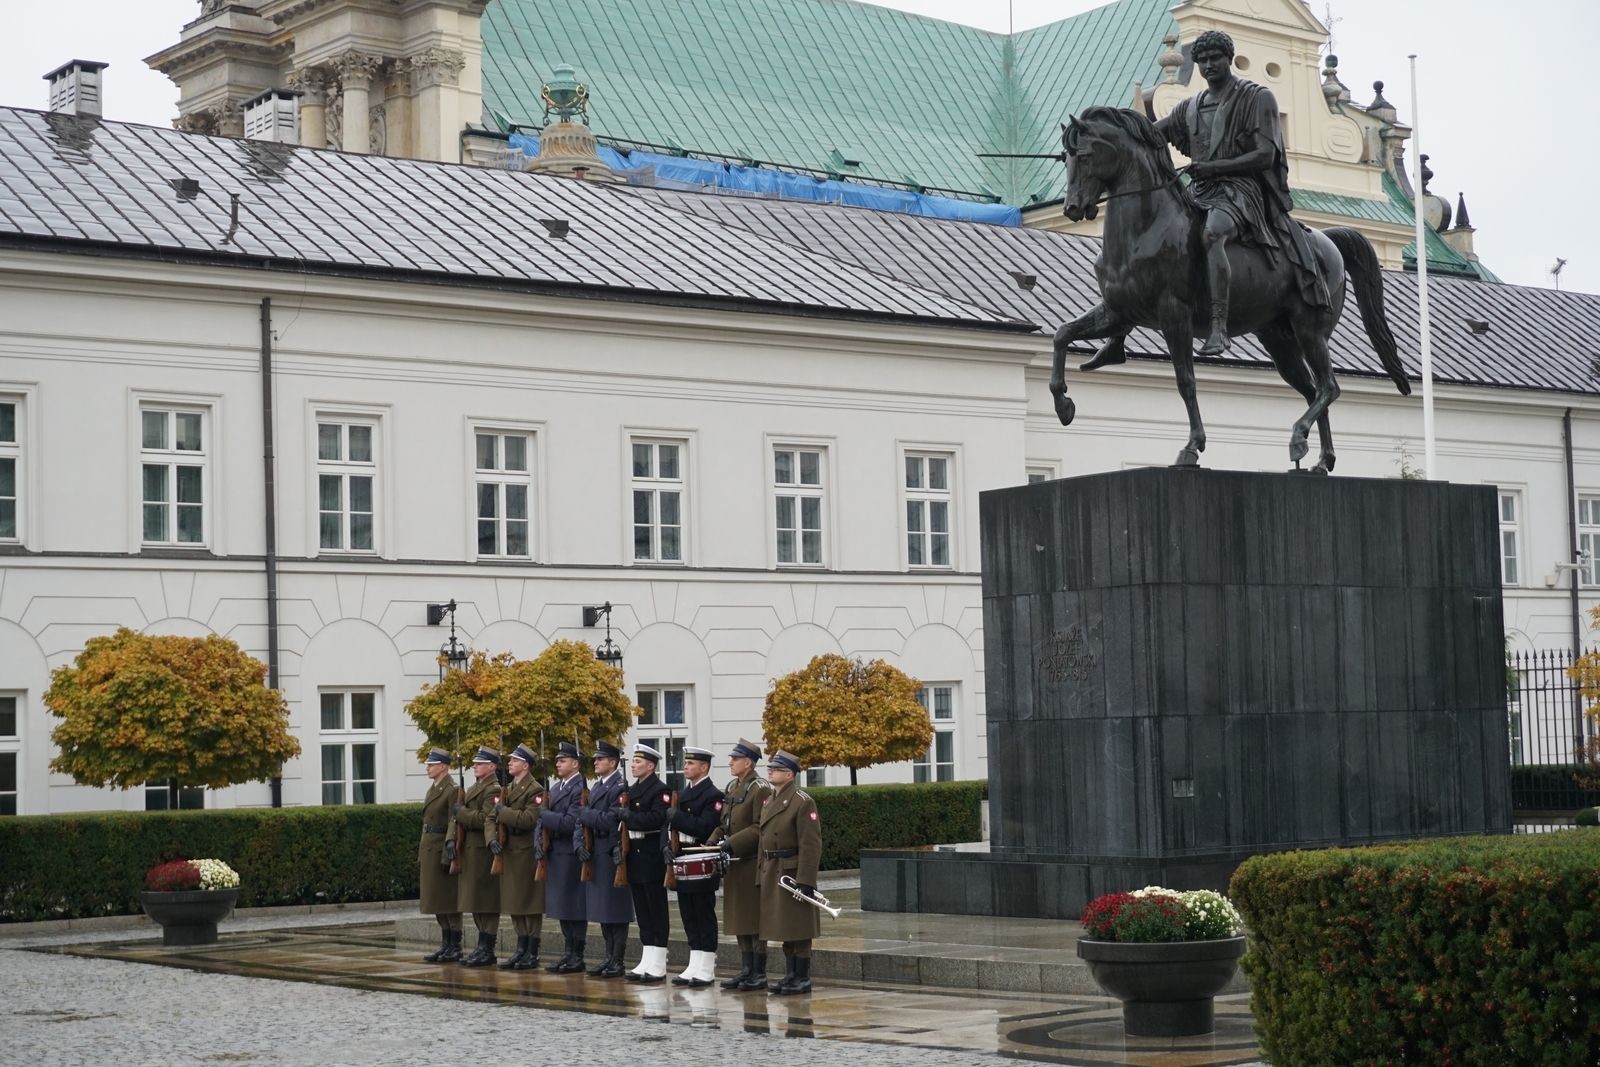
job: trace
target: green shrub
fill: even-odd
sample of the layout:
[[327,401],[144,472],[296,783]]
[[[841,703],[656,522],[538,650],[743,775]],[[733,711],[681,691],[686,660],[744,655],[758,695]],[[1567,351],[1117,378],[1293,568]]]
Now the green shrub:
[[1600,790],[1588,790],[1580,788],[1575,781],[1575,774],[1593,774],[1593,770],[1574,764],[1542,764],[1538,765],[1514,765],[1510,768],[1513,808],[1520,810],[1569,811],[1600,804]]
[[1577,813],[1573,821],[1574,826],[1593,826],[1600,825],[1600,807],[1592,807],[1581,810]]
[[[241,881],[240,907],[412,899],[419,893],[417,851],[421,820],[420,805],[363,805],[355,806],[37,816],[0,819],[0,923],[138,913],[145,875],[159,864],[177,859],[218,858],[238,871]],[[984,782],[823,788],[809,791],[816,799],[824,837],[823,870],[858,867],[860,849],[957,842],[980,838],[979,801],[987,794]]]
[[823,834],[822,870],[854,869],[859,866],[862,849],[897,848],[975,841],[981,838],[980,803],[988,794],[985,780],[935,783],[845,786],[805,789],[816,801]]
[[1582,831],[1521,836],[1444,839],[1362,849],[1297,852],[1252,858],[1240,866],[1229,889],[1252,934],[1251,952],[1242,963],[1252,983],[1252,1007],[1265,1058],[1278,1067],[1361,1067],[1395,1064],[1568,1067],[1594,1064],[1600,1056],[1600,835]]

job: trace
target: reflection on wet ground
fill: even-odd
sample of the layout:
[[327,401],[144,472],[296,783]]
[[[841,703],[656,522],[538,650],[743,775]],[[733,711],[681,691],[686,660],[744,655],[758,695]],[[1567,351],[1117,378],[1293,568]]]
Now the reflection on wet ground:
[[728,993],[715,987],[697,990],[568,976],[423,964],[417,946],[395,942],[392,923],[228,935],[212,946],[163,949],[158,940],[71,945],[38,950],[238,975],[330,984],[353,988],[497,1002],[597,1014],[630,1015],[693,1027],[734,1028],[792,1038],[850,1040],[993,1053],[1017,1058],[1084,1065],[1114,1064],[1135,1067],[1208,1067],[1247,1063],[1259,1059],[1245,994],[1217,998],[1217,1033],[1203,1038],[1156,1040],[1123,1037],[1118,1003],[1108,998],[827,979],[808,997],[770,997],[763,993]]

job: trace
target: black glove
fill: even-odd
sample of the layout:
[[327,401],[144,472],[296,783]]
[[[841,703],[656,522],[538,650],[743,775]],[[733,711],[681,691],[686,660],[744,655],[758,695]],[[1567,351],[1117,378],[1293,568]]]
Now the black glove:
[[456,859],[456,841],[452,838],[446,841],[444,851],[444,856],[446,864],[453,864]]
[[491,853],[495,855],[500,855],[503,851],[504,845],[496,838],[490,841],[488,846]]
[[622,862],[622,855],[620,842],[610,848],[610,857],[613,863],[619,866]]
[[452,813],[457,816],[465,805],[463,802],[456,802],[452,808]]
[[592,857],[592,853],[587,849],[580,845],[574,850],[581,863],[586,863],[590,861]]
[[730,842],[726,839],[721,839],[718,844],[719,851],[725,863],[733,859]]
[[814,886],[802,884],[796,884],[799,890],[806,898],[815,898],[816,891]]

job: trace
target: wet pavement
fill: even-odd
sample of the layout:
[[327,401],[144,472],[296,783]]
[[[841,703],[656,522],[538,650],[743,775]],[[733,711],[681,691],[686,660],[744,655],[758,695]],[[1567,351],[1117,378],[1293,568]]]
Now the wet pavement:
[[[419,946],[395,939],[393,922],[357,925],[287,928],[224,934],[215,946],[168,949],[155,940],[128,939],[42,946],[33,949],[83,961],[120,961],[237,978],[274,979],[383,994],[412,994],[414,1017],[427,998],[540,1008],[673,1026],[662,1039],[746,1035],[820,1040],[814,1059],[826,1059],[837,1042],[869,1043],[897,1063],[893,1050],[1000,1055],[1056,1063],[1142,1067],[1219,1067],[1259,1061],[1245,993],[1219,997],[1217,1033],[1201,1038],[1166,1040],[1124,1038],[1118,1002],[1105,997],[837,978],[819,979],[811,996],[799,997],[635,985],[624,981],[423,964]],[[949,932],[937,916],[882,916],[903,936],[933,923],[941,938]],[[1065,946],[1033,943],[992,946],[998,952],[1062,951]],[[886,941],[873,931],[833,930],[839,936]],[[440,1009],[438,1026],[451,1026],[452,1009]],[[855,913],[861,923],[879,925],[880,915]],[[273,985],[260,984],[261,997],[279,1000]],[[865,1047],[856,1049],[855,1061],[874,1059]],[[959,925],[974,928],[987,921],[962,918]],[[1005,939],[1020,932],[996,929],[989,934]],[[1057,930],[1062,940],[1075,936],[1075,930]],[[971,945],[981,938],[970,933],[960,940]]]

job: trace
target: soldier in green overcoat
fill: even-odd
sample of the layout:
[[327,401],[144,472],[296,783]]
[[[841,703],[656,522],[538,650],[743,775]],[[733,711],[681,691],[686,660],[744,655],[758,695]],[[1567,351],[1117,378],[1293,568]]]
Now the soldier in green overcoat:
[[546,798],[546,789],[531,773],[531,765],[537,760],[525,745],[519,745],[508,758],[507,764],[513,780],[505,788],[494,814],[497,826],[505,829],[500,894],[502,911],[511,915],[517,938],[517,952],[499,965],[503,969],[532,969],[537,967],[545,906],[545,881],[536,879],[542,851],[538,829]]
[[763,801],[772,792],[769,783],[754,771],[763,751],[758,743],[741,738],[730,754],[728,765],[735,777],[725,786],[721,824],[707,843],[722,845],[725,855],[731,857],[723,879],[723,931],[736,936],[741,950],[742,971],[721,983],[724,989],[758,990],[766,987],[766,942],[760,938],[761,897],[757,879],[759,863],[756,853],[759,841],[758,822]]
[[822,848],[822,838],[815,800],[795,785],[800,766],[797,756],[780,749],[770,757],[767,770],[774,792],[764,801],[759,820],[761,935],[764,940],[782,942],[787,965],[786,978],[768,986],[768,992],[782,995],[809,993],[811,941],[820,934],[820,909],[797,898],[779,883],[785,875],[792,879],[801,894],[809,898],[815,893]]
[[501,906],[499,876],[492,871],[493,861],[504,850],[498,839],[494,812],[502,791],[495,775],[501,753],[483,745],[471,763],[476,782],[467,789],[464,800],[454,804],[450,832],[460,849],[458,891],[459,911],[472,913],[478,936],[478,949],[461,961],[463,967],[493,966],[497,960],[495,952]]
[[455,857],[454,842],[449,836],[450,816],[459,788],[450,779],[451,754],[433,747],[425,761],[425,770],[432,783],[423,800],[422,831],[419,849],[420,880],[419,911],[424,914],[434,914],[441,928],[440,950],[423,956],[425,962],[453,962],[461,960],[462,920],[458,900],[458,877],[449,870]]

